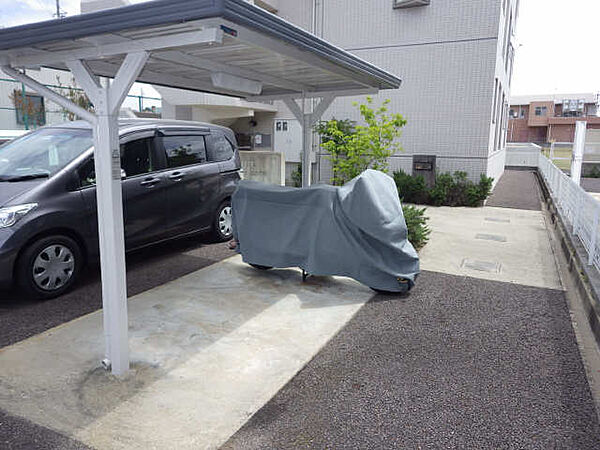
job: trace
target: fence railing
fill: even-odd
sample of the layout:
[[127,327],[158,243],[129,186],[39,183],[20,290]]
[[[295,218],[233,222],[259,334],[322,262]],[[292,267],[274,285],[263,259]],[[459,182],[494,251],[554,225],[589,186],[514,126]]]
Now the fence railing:
[[600,243],[600,202],[593,197],[561,170],[549,159],[540,153],[538,157],[538,171],[544,179],[558,211],[565,225],[574,236],[579,239],[587,252],[588,258],[588,265],[593,265],[600,271],[600,253],[599,249]]

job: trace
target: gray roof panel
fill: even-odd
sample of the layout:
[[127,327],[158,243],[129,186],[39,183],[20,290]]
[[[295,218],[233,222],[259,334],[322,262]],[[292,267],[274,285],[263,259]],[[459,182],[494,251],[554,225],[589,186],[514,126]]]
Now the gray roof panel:
[[[50,51],[73,48],[83,45],[92,45],[84,39],[93,36],[119,34],[124,37],[148,34],[157,35],[175,27],[193,27],[195,21],[222,19],[221,29],[229,24],[257,33],[273,41],[289,45],[297,54],[311,55],[314,63],[323,62],[314,67],[309,63],[300,61],[305,69],[315,69],[313,74],[306,70],[289,70],[295,57],[290,56],[287,67],[289,80],[300,82],[294,78],[301,75],[307,78],[303,83],[309,85],[311,80],[317,80],[320,87],[332,86],[332,90],[341,90],[366,86],[378,89],[394,89],[400,87],[401,79],[349,53],[266,11],[243,0],[156,0],[148,2],[60,19],[19,26],[0,30],[0,54],[5,54],[34,55],[41,50]],[[159,70],[141,77],[139,81],[205,91],[206,87],[196,88],[193,84],[182,80],[202,80],[206,86],[209,73],[199,68],[182,66],[161,68],[160,57],[148,62],[148,67],[156,66]],[[90,61],[90,66],[98,75],[111,76],[115,66],[106,64],[110,59]],[[286,95],[285,89],[270,85],[267,80],[263,94]],[[180,76],[179,83],[162,82],[161,69]],[[225,45],[221,55],[204,54],[210,58],[228,58]],[[265,64],[260,70],[273,70],[272,75],[277,75],[278,68],[268,68]],[[277,51],[267,50],[271,55],[278,55]],[[48,65],[47,67],[65,68],[59,65]],[[343,79],[349,82],[345,87]]]

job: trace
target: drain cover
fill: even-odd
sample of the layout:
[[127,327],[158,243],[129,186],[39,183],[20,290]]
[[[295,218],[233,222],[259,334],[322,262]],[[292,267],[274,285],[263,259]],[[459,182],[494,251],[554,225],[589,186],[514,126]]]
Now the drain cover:
[[502,223],[510,223],[510,219],[505,218],[493,217],[486,217],[484,220],[486,221]]
[[471,260],[465,258],[462,262],[461,267],[469,269],[483,272],[494,273],[499,273],[501,269],[501,264],[497,262],[484,261],[478,260]]
[[495,241],[500,242],[506,242],[507,240],[506,236],[500,235],[489,234],[481,233],[480,233],[475,236],[476,239],[487,240]]

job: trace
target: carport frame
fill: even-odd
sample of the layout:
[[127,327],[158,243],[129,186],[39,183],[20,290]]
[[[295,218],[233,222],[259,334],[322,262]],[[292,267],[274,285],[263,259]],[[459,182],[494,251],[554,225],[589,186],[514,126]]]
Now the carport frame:
[[[106,349],[103,364],[111,369],[113,374],[121,375],[129,371],[128,324],[125,261],[125,249],[118,125],[118,114],[123,101],[132,85],[140,75],[152,52],[193,44],[219,45],[222,41],[224,31],[222,27],[207,27],[203,30],[104,45],[97,41],[92,48],[70,51],[39,51],[17,55],[11,58],[0,54],[0,67],[5,73],[90,123],[93,129],[101,271],[104,327]],[[333,56],[322,64],[328,67],[338,67],[344,76],[363,87],[349,90],[310,90],[305,86],[296,83],[297,91],[289,94],[245,97],[249,100],[282,100],[302,125],[303,133],[303,164],[306,169],[311,167],[311,146],[312,128],[336,97],[376,93],[380,86],[399,87],[401,80],[341,50],[242,0],[221,0],[213,2],[222,9],[211,6],[210,13],[212,18],[219,17],[238,21],[242,26],[259,24],[260,20],[267,21],[274,31],[271,38],[283,40],[274,52],[289,52],[296,56],[307,50],[307,42],[313,42],[315,55],[322,58],[329,51]],[[44,86],[16,68],[50,66],[63,63],[72,73],[77,83],[84,89],[94,106],[94,112],[88,112],[66,98]],[[116,55],[126,55],[111,83],[102,84],[86,62],[86,58],[99,58]],[[76,22],[77,18],[53,21],[60,29],[57,33],[61,39],[85,38],[93,42],[95,34],[107,33],[114,24],[108,22],[113,12],[109,11],[100,31],[65,30],[64,24]],[[123,16],[137,12],[159,12],[169,6],[176,10],[182,6],[196,7],[198,2],[181,0],[170,3],[166,0],[122,8]],[[36,41],[35,25],[17,30],[10,38],[17,43],[0,44],[0,50],[22,47]],[[241,71],[215,61],[208,70],[224,72],[239,78]],[[246,31],[245,39],[256,39],[255,45],[262,46],[260,33],[267,26],[260,22],[263,29]],[[289,44],[290,37],[284,36],[286,29],[300,37],[297,48]],[[266,75],[264,81],[289,87],[292,83]],[[320,102],[310,113],[306,105],[309,98],[321,98]],[[378,81],[376,86],[369,86],[365,80],[365,67],[369,69],[369,76]],[[348,60],[359,66],[362,72],[353,78]],[[310,170],[303,170],[303,186],[310,186]],[[177,77],[172,77],[171,86],[185,88],[185,84],[178,85]],[[170,49],[166,54],[178,58],[182,56]],[[240,90],[232,90],[229,95],[240,96]],[[89,20],[102,17],[97,13],[89,16]],[[140,29],[153,24],[139,24]],[[4,29],[0,34],[7,34],[11,29]],[[161,20],[150,13],[153,21]]]

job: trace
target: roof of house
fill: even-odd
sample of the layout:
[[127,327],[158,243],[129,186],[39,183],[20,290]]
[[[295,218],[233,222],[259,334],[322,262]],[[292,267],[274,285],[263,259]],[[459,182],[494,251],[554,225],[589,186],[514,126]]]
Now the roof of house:
[[528,105],[533,102],[550,102],[552,101],[556,104],[562,104],[565,99],[571,99],[569,100],[578,99],[576,100],[583,99],[587,103],[597,103],[600,94],[596,93],[570,93],[564,94],[545,94],[533,95],[511,96],[510,101],[510,105]]

